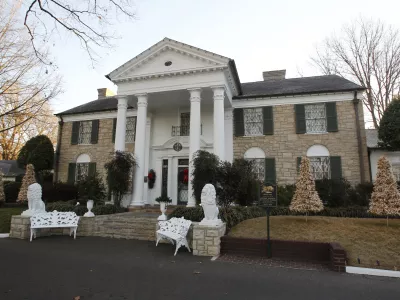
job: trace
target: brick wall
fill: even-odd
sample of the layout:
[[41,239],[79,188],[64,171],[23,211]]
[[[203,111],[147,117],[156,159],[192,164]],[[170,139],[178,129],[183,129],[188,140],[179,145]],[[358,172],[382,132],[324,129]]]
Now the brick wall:
[[[342,175],[352,183],[356,183],[360,182],[360,172],[357,137],[354,107],[352,101],[341,101],[336,103],[338,123],[338,132],[322,134],[296,134],[294,105],[288,105],[274,106],[273,110],[274,116],[274,135],[251,137],[234,137],[234,158],[242,158],[247,149],[254,147],[258,147],[264,150],[266,157],[275,157],[277,181],[278,184],[290,184],[295,182],[297,171],[297,163],[296,158],[306,155],[307,149],[313,145],[320,144],[326,147],[329,151],[331,156],[341,156],[342,164]],[[365,178],[369,181],[369,167],[364,124],[364,119],[362,111],[362,105],[360,101],[359,107],[360,115],[361,133],[363,152],[363,160],[365,168]]]
[[[71,145],[72,122],[64,122],[63,128],[60,152],[59,169],[59,175],[58,179],[61,181],[66,182],[68,178],[68,164],[75,162],[79,155],[84,153],[90,155],[91,161],[96,163],[96,170],[102,175],[105,181],[106,175],[104,165],[111,157],[111,154],[114,150],[114,144],[112,140],[113,119],[101,119],[99,122],[99,128],[98,143],[90,145]],[[132,152],[134,149],[134,143],[126,143],[126,150]]]

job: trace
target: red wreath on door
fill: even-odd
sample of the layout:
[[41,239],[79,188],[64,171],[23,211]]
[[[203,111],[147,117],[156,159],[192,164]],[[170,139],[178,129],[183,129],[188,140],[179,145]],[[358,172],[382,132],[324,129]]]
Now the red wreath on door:
[[184,169],[183,172],[184,176],[183,177],[183,183],[186,184],[188,183],[188,169]]

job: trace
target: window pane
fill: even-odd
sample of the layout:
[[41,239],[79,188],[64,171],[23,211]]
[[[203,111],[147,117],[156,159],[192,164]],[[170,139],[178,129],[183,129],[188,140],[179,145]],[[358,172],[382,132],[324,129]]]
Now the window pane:
[[261,158],[260,159],[256,158],[258,159],[246,159],[253,162],[253,172],[255,173],[256,177],[259,181],[264,182],[265,174],[265,160]]
[[396,165],[398,164],[394,165],[393,164],[392,169],[393,173],[396,180],[396,181],[400,181],[400,165]]
[[136,117],[128,117],[126,120],[126,133],[125,142],[128,143],[132,143],[135,141],[136,123]]
[[181,113],[180,133],[181,136],[189,136],[190,132],[190,113]]
[[305,105],[305,107],[306,129],[307,133],[317,133],[326,132],[326,113],[325,104],[314,104],[312,105]]
[[80,122],[79,133],[78,144],[89,144],[91,143],[91,139],[92,123],[91,121],[83,121],[85,122]]
[[330,179],[330,173],[331,175],[330,168],[330,161],[329,157],[309,157],[310,161],[310,165],[314,180],[329,179]]
[[88,176],[89,168],[89,163],[80,163],[76,164],[76,170],[75,181],[79,181],[82,177],[84,177]]
[[244,114],[244,119],[245,135],[247,136],[258,135],[262,135],[263,133],[263,117],[262,108],[253,108],[249,109],[245,109],[243,110]]

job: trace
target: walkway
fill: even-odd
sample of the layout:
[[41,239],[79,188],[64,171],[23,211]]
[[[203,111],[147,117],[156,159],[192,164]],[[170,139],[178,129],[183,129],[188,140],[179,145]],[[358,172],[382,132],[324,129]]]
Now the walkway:
[[150,299],[194,299],[208,300],[265,299],[353,299],[398,299],[400,294],[400,280],[384,278],[354,276],[326,271],[310,271],[242,264],[217,261],[212,262],[209,258],[194,257],[183,249],[174,258],[172,245],[162,244],[156,247],[154,242],[112,239],[93,237],[79,237],[75,240],[65,236],[41,237],[31,243],[25,240],[7,239],[0,239],[1,272],[0,277],[0,300],[42,300],[46,299],[71,300],[78,295],[80,300],[93,299],[97,300],[110,299],[114,300],[127,299],[145,300]]

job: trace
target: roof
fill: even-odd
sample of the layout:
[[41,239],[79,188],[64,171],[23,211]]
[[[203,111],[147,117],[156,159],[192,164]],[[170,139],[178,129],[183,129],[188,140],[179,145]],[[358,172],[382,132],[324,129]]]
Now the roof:
[[16,160],[0,160],[0,171],[7,177],[16,177],[16,176],[25,174],[25,170],[21,168],[18,167],[18,164]]
[[378,148],[378,140],[379,142],[378,134],[378,130],[376,129],[366,129],[366,135],[367,147],[370,148]]
[[[117,110],[117,107],[118,101],[116,97],[108,97],[89,102],[73,108],[56,114],[57,115],[62,115],[77,114],[84,113],[99,112],[104,111]],[[134,108],[134,103],[133,99],[129,99],[128,102],[128,109]]]
[[363,87],[339,76],[335,75],[325,75],[323,76],[303,77],[297,78],[272,80],[241,83],[242,91],[242,95],[235,96],[234,99],[275,96],[296,95],[318,93],[326,93],[350,91],[360,90],[364,90]]

